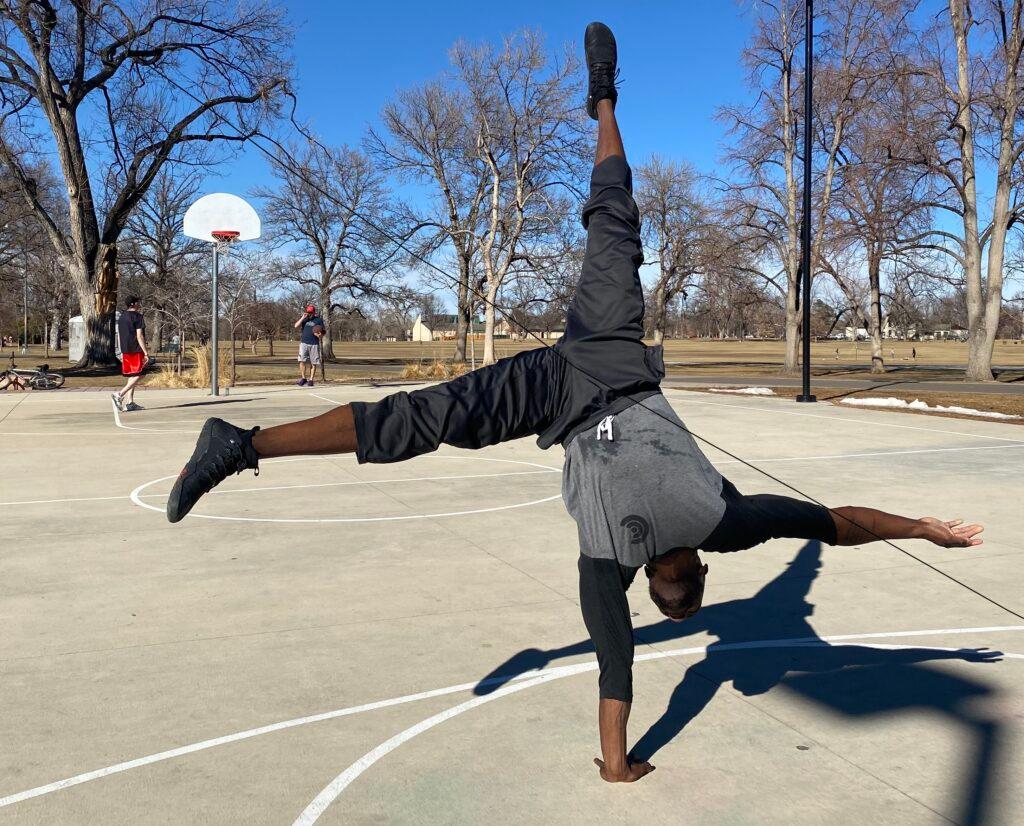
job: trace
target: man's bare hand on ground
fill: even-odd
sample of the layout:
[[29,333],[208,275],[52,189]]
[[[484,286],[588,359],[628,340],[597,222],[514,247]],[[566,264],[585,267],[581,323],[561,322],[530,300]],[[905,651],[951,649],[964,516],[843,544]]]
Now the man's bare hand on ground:
[[628,761],[626,768],[620,772],[612,772],[601,758],[594,758],[594,763],[599,767],[601,778],[607,782],[614,783],[621,782],[628,783],[635,782],[656,769],[649,761],[640,762]]
[[920,537],[942,547],[970,547],[982,545],[984,540],[977,538],[985,529],[979,524],[964,525],[962,520],[943,521],[933,517],[926,517],[919,520],[922,525],[922,531]]

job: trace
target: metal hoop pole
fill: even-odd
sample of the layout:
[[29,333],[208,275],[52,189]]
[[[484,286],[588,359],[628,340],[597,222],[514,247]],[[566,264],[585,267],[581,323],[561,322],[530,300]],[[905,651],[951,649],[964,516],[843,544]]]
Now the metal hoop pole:
[[213,245],[212,298],[211,317],[212,315],[211,332],[211,396],[219,396],[218,377],[218,338],[219,316],[219,286],[218,282],[219,274],[219,244],[215,241]]
[[813,102],[813,0],[805,0],[805,60],[804,83],[804,124],[803,147],[804,156],[803,175],[803,211],[801,231],[802,249],[801,271],[802,270],[802,392],[796,402],[816,402],[816,397],[810,392],[811,325],[811,170]]

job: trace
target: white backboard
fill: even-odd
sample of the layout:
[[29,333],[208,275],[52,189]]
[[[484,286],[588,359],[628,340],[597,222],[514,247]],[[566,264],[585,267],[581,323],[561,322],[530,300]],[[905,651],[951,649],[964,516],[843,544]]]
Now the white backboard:
[[261,225],[259,217],[251,205],[240,197],[227,193],[213,193],[202,197],[192,204],[185,213],[183,224],[183,231],[186,236],[214,243],[213,231],[231,231],[239,233],[236,240],[243,241],[258,239],[261,233]]

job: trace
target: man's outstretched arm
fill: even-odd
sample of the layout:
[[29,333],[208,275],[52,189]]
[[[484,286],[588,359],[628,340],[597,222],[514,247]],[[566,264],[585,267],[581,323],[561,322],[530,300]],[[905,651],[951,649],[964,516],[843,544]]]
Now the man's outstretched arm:
[[964,525],[962,520],[943,521],[933,517],[912,519],[865,507],[846,506],[830,509],[836,526],[837,544],[843,546],[856,545],[886,539],[922,538],[942,547],[972,547],[984,543],[979,537],[984,528],[979,524]]
[[633,632],[626,593],[627,585],[617,562],[611,559],[596,559],[581,553],[578,564],[580,575],[580,603],[584,621],[595,647],[600,671],[599,725],[602,758],[594,758],[602,778],[609,782],[633,782],[654,770],[650,763],[630,763],[627,752],[627,727],[632,697]]

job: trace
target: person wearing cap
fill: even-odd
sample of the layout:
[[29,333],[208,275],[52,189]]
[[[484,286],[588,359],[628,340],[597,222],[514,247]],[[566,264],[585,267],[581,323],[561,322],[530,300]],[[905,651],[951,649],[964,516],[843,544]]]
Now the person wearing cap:
[[[302,316],[296,322],[294,327],[301,330],[298,360],[300,378],[297,384],[301,386],[314,386],[314,380],[317,366],[321,363],[320,341],[325,328],[323,319],[317,314],[315,305],[308,304]],[[308,360],[310,366],[309,379],[305,374],[305,367]]]

